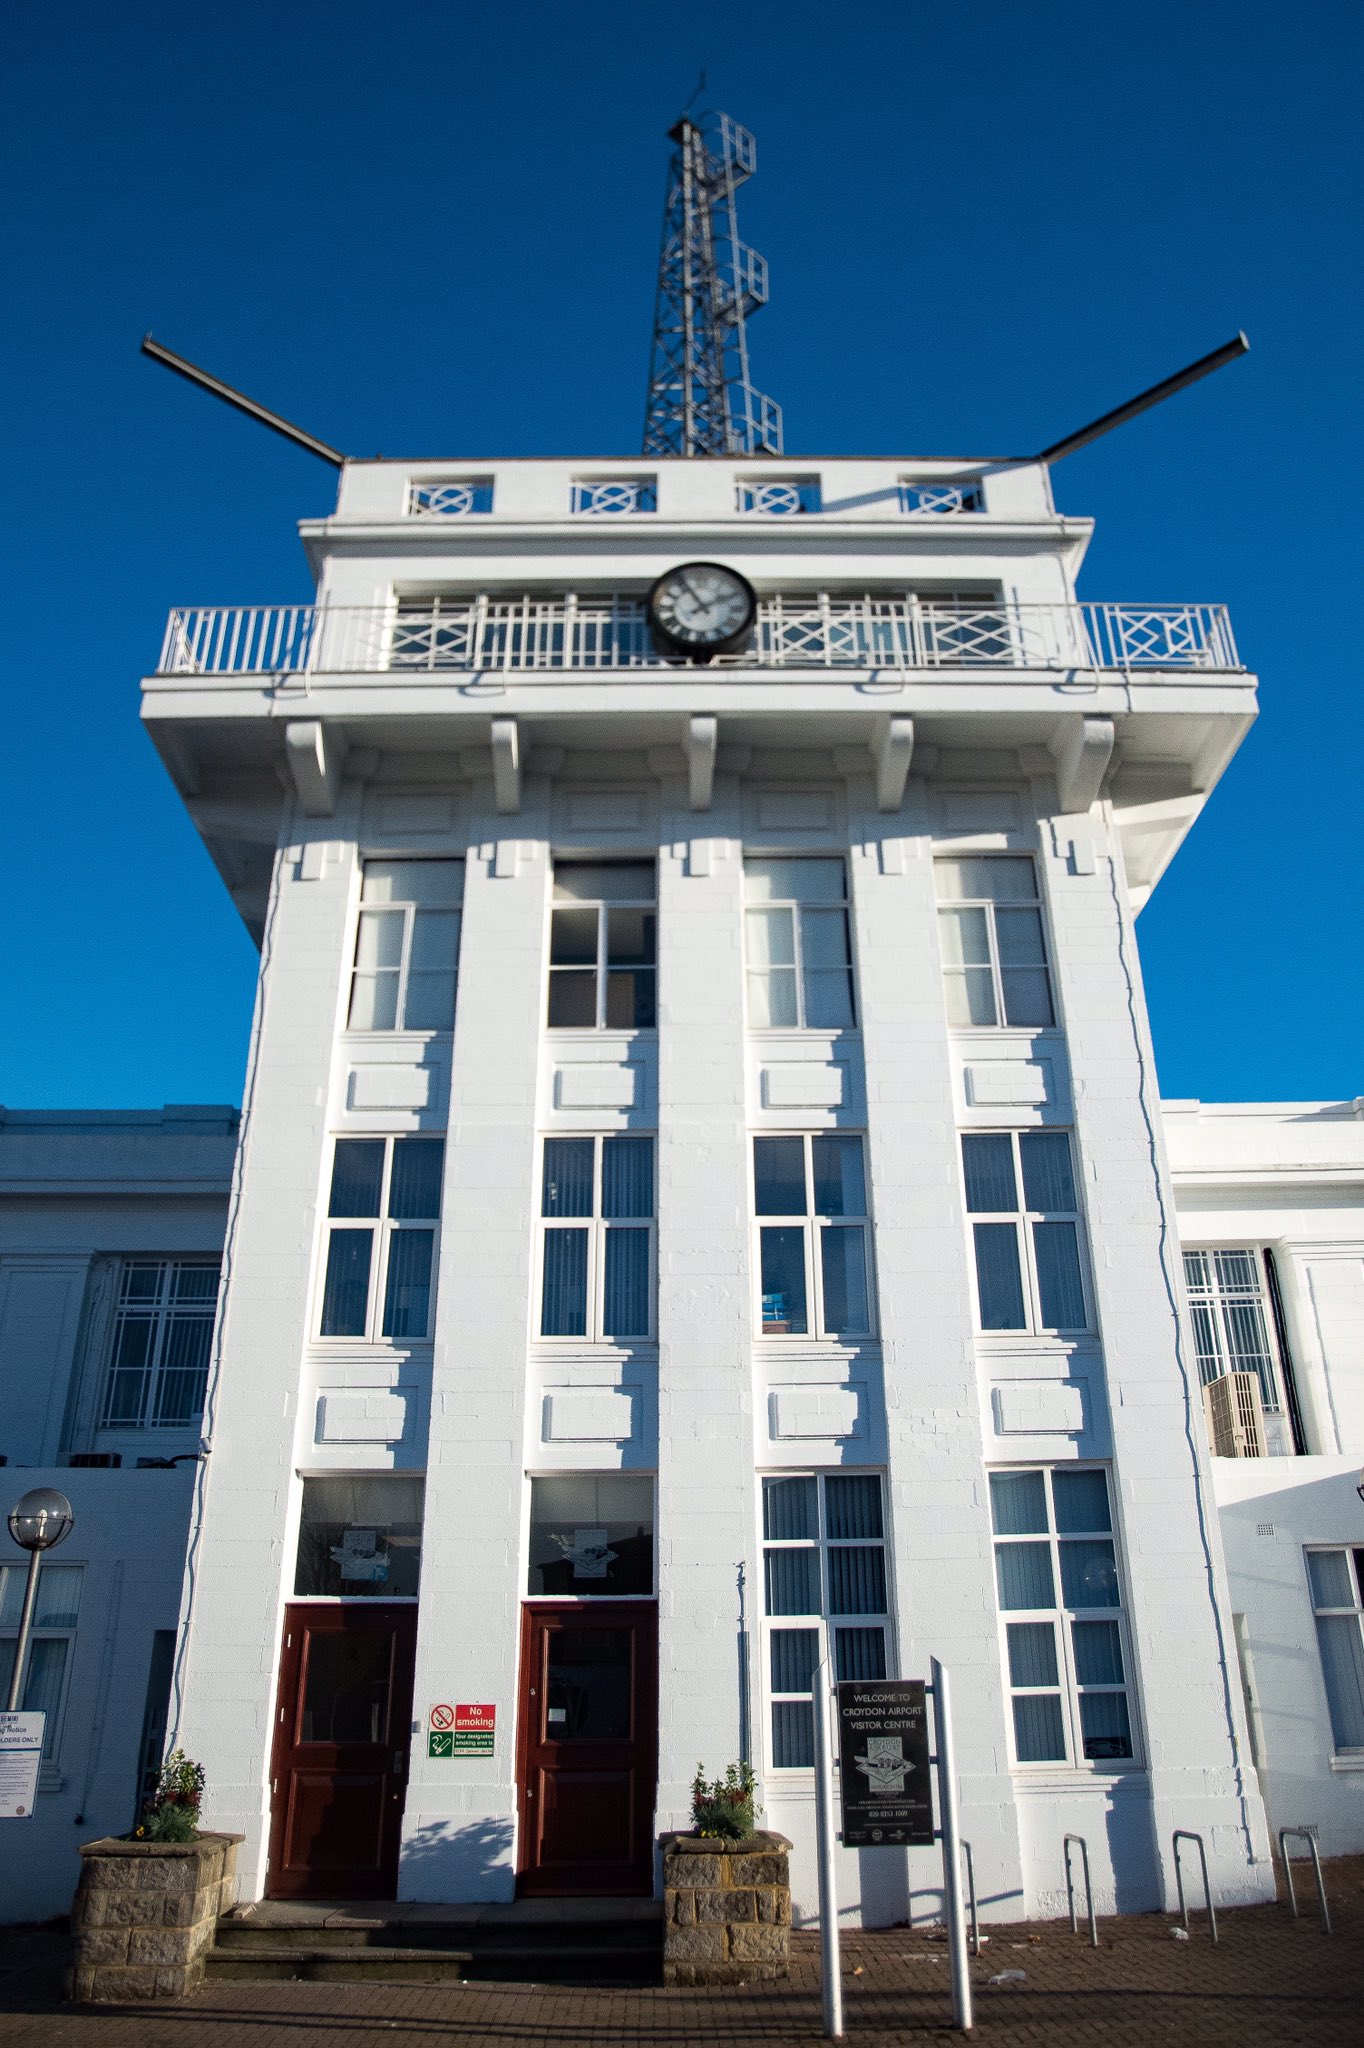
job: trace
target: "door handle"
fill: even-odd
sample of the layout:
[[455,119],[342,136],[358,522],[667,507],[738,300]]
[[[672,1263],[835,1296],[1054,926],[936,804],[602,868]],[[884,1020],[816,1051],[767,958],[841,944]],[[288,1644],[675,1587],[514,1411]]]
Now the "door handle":
[[393,1753],[392,1768],[392,1775],[399,1777],[403,1775],[405,1756],[403,1749],[395,1749]]

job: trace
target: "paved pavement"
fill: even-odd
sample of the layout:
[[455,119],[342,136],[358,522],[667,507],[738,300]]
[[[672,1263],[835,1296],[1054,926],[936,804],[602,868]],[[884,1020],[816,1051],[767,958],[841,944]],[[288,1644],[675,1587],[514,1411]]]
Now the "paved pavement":
[[[0,1936],[0,2048],[374,2048],[376,2038],[415,2048],[667,2048],[667,2044],[810,2044],[822,2039],[817,1936],[796,1935],[792,1977],[785,1983],[703,1991],[545,1987],[527,1984],[423,1986],[284,1983],[211,1985],[181,2005],[77,2010],[58,2002],[64,1938],[53,1930],[15,1930]],[[1060,1922],[995,1928],[972,1973],[977,1987],[975,2041],[993,2048],[1152,2048],[1281,2048],[1284,2043],[1339,2048],[1360,2037],[1364,1998],[1364,1857],[1330,1864],[1328,1888],[1336,1933],[1328,1940],[1319,1929],[1308,1876],[1303,1918],[1294,1922],[1282,1904],[1220,1915],[1221,1945],[1212,1948],[1200,1913],[1188,1943],[1171,1938],[1171,1920],[1158,1914],[1101,1922],[1098,1952]],[[923,1934],[893,1931],[844,1937],[846,2036],[868,2048],[951,2037],[946,1945]],[[990,1977],[1020,1969],[1024,1979],[991,1986]]]

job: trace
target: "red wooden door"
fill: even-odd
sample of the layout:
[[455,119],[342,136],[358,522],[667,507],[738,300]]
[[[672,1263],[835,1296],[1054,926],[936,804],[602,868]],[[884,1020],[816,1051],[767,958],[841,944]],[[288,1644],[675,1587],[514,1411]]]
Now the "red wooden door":
[[281,1898],[393,1898],[396,1893],[399,1840],[409,1753],[417,1609],[376,1603],[293,1605],[286,1612],[272,1764],[272,1810],[268,1895]]
[[650,1895],[653,1887],[653,1829],[657,1774],[657,1609],[653,1603],[600,1602],[572,1606],[528,1603],[524,1609],[519,1727],[520,1857],[518,1888],[525,1895]]

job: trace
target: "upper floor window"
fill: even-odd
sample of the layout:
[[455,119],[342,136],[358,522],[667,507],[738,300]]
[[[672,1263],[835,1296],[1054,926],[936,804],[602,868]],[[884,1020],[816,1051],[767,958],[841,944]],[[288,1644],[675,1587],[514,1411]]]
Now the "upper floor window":
[[464,864],[456,860],[371,860],[364,863],[359,922],[348,1018],[349,1030],[450,1030],[453,1026],[460,933]]
[[327,1248],[319,1331],[322,1337],[423,1340],[431,1334],[436,1228],[439,1215],[444,1152],[443,1139],[412,1136],[391,1138],[340,1138],[335,1143],[328,1207]]
[[[45,1713],[43,1761],[50,1762],[57,1754],[63,1705],[82,1588],[83,1566],[47,1563],[40,1571],[20,1711]],[[0,1696],[8,1698],[27,1579],[26,1565],[0,1565]]]
[[756,1138],[753,1142],[755,1211],[758,1219],[762,1335],[810,1335],[835,1337],[867,1335],[873,1328],[869,1230],[862,1137],[839,1134]]
[[651,474],[623,477],[574,479],[571,489],[571,509],[574,514],[601,515],[605,516],[654,512],[657,508],[656,479]]
[[881,1477],[873,1472],[763,1478],[764,1609],[767,1620],[767,1675],[771,1717],[771,1762],[775,1768],[808,1768],[814,1764],[812,1705],[814,1672],[822,1655],[826,1628],[836,1679],[872,1681],[888,1677],[888,1597]]
[[1027,1471],[996,1471],[989,1475],[998,1599],[1003,1618],[1016,1759],[1018,1763],[1117,1762],[1134,1757],[1128,1702],[1119,1579],[1106,1475],[1102,1469],[1060,1467]]
[[551,918],[548,1018],[550,1028],[647,1029],[656,1025],[656,880],[652,863],[575,863],[556,863]]
[[1252,1248],[1193,1250],[1184,1252],[1184,1272],[1201,1378],[1205,1385],[1233,1371],[1257,1373],[1264,1409],[1272,1411],[1279,1407],[1275,1356],[1265,1304],[1260,1254]]
[[940,859],[935,863],[940,935],[949,1025],[956,1027],[1008,1025],[1017,1028],[1045,1028],[1055,1023],[1040,904],[1033,861],[1024,855]]
[[1311,1549],[1305,1552],[1319,1649],[1336,1751],[1364,1751],[1364,1548]]
[[751,1028],[843,1028],[854,1024],[853,987],[845,862],[840,858],[746,858],[745,862],[746,938],[749,1023]]
[[1079,1216],[1069,1136],[1061,1130],[964,1134],[962,1144],[967,1210],[972,1220],[980,1329],[987,1331],[1081,1331],[1088,1327],[1079,1240]]
[[411,516],[465,517],[491,514],[493,501],[493,480],[491,476],[410,479],[408,487],[407,512]]
[[102,1428],[188,1427],[202,1418],[219,1284],[218,1260],[130,1259],[123,1261],[101,1420]]
[[820,479],[816,476],[767,476],[739,479],[737,486],[737,505],[740,513],[776,516],[794,516],[817,513],[821,510]]
[[900,510],[908,514],[946,515],[984,511],[984,498],[981,483],[976,479],[954,482],[947,481],[902,479],[899,485]]
[[654,1149],[652,1137],[622,1136],[546,1138],[543,1148],[541,1216],[541,1298],[539,1332],[542,1337],[647,1338],[652,1329],[654,1254]]

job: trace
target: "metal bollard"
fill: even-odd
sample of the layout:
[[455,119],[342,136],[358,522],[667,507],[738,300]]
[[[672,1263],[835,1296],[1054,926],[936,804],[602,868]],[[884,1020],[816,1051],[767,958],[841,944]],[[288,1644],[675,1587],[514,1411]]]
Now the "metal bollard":
[[1286,1847],[1286,1838],[1290,1837],[1307,1840],[1314,1871],[1324,1932],[1330,1936],[1332,1930],[1319,1853],[1315,1835],[1307,1826],[1283,1827],[1279,1832],[1280,1855],[1284,1865],[1290,1908],[1294,1917],[1299,1917],[1290,1859]]
[[1071,1856],[1071,1844],[1078,1844],[1081,1852],[1086,1894],[1086,1903],[1091,1947],[1098,1948],[1099,1942],[1092,1893],[1092,1887],[1086,1841],[1078,1834],[1066,1834],[1063,1838],[1063,1847],[1071,1931],[1078,1932],[1078,1925],[1074,1892]]
[[1215,1912],[1211,1898],[1204,1844],[1201,1835],[1193,1831],[1178,1829],[1173,1832],[1172,1841],[1178,1894],[1183,1927],[1188,1930],[1188,1907],[1185,1899],[1179,1850],[1181,1839],[1195,1842],[1199,1853],[1211,1942],[1217,1946],[1218,1938]]

